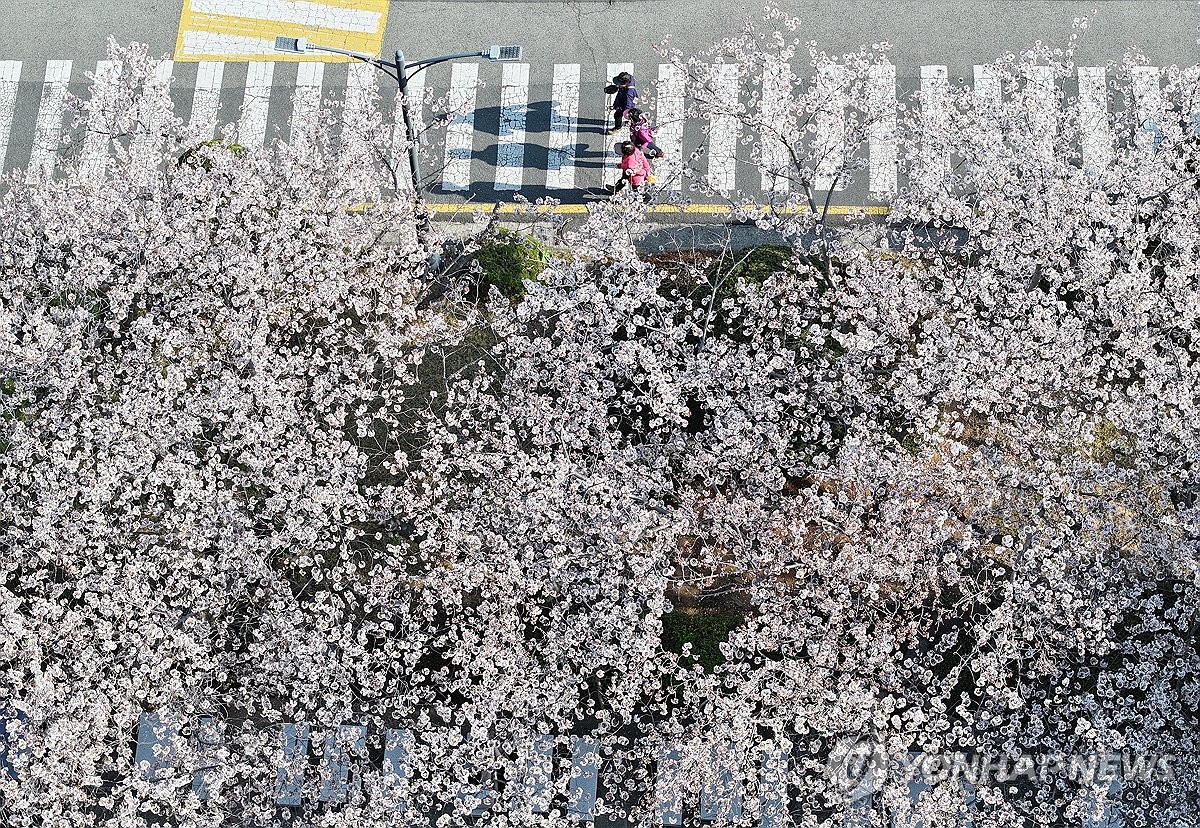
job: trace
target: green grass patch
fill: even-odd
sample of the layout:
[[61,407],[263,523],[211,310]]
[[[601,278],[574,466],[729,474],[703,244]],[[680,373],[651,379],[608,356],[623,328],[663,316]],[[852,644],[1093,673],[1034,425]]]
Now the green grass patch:
[[765,244],[736,252],[718,260],[714,268],[714,282],[723,277],[725,281],[719,290],[721,297],[732,295],[734,286],[739,278],[760,286],[773,274],[786,270],[794,255],[793,249],[789,246],[774,244]]
[[729,633],[744,623],[744,615],[736,612],[692,610],[684,608],[662,616],[662,647],[669,652],[682,653],[684,644],[691,644],[691,657],[708,672],[716,666],[726,661],[718,646],[727,641]]

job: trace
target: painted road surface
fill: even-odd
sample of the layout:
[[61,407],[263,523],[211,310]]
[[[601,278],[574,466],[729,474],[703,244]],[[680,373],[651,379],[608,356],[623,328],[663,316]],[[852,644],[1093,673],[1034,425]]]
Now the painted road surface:
[[273,50],[276,36],[303,38],[321,45],[375,55],[382,51],[389,0],[182,0],[183,4],[174,56],[175,61],[260,60],[344,60],[333,56],[309,56],[281,53]]
[[[603,89],[612,68],[628,69],[640,77],[648,109],[656,114],[659,142],[669,155],[655,163],[658,195],[666,201],[677,195],[719,205],[732,193],[767,200],[795,190],[794,182],[768,175],[751,162],[746,137],[763,144],[764,155],[779,154],[768,137],[744,134],[745,126],[725,116],[683,118],[687,85],[672,65],[623,61],[606,65],[600,75],[573,63],[553,64],[455,62],[418,74],[412,87],[414,121],[421,138],[423,185],[434,197],[452,203],[509,201],[518,194],[532,201],[545,195],[573,204],[603,197],[616,178],[617,145],[623,136],[606,133],[609,99]],[[163,60],[157,82],[169,82],[174,113],[188,124],[198,142],[231,127],[236,141],[252,149],[303,136],[324,109],[335,114],[342,152],[353,152],[362,143],[356,129],[376,106],[388,126],[399,168],[405,169],[395,89],[386,85],[376,99],[378,75],[368,65],[309,62]],[[5,171],[25,168],[54,172],[65,132],[88,156],[87,175],[98,176],[106,165],[105,146],[81,130],[70,133],[68,96],[110,95],[120,69],[108,60],[0,61],[0,161]],[[1084,165],[1104,166],[1116,141],[1151,146],[1154,139],[1139,126],[1164,111],[1164,72],[1154,66],[1133,69],[1135,95],[1130,113],[1110,111],[1104,92],[1115,78],[1105,67],[1081,67],[1068,84],[1080,90],[1078,118],[1087,126],[1080,144]],[[898,102],[909,101],[929,121],[943,117],[951,85],[945,65],[923,65],[897,74],[895,66],[871,76],[873,116],[884,127],[895,122]],[[897,157],[903,155],[890,129],[873,130],[860,152],[868,163],[854,184],[834,179],[829,168],[817,183],[819,197],[832,189],[832,204],[882,205],[898,184]],[[1046,139],[1053,140],[1053,125],[1061,119],[1052,77],[1032,65],[1024,73],[1037,91],[1032,105],[1051,127]],[[845,109],[834,107],[822,117],[812,141],[839,156]],[[977,66],[971,78],[976,107],[987,110],[1001,93],[989,66]],[[746,95],[748,85],[778,82],[778,77],[750,78],[738,66],[726,64],[718,78],[730,96]],[[917,174],[935,180],[949,162],[935,147],[920,147]],[[837,85],[837,67],[814,82]],[[691,175],[683,174],[679,160],[695,155]],[[715,191],[706,196],[696,191],[698,181]],[[1200,68],[1186,72],[1195,87]],[[1196,96],[1182,105],[1194,110]]]
[[[107,0],[99,4],[74,0],[6,0],[0,18],[0,58],[35,62],[62,58],[84,63],[104,56],[106,38],[147,43],[152,54],[191,60],[176,53],[182,33],[208,31],[263,40],[290,26],[318,27],[331,37],[367,37],[365,15],[386,13],[381,51],[388,55],[398,48],[410,56],[427,57],[484,48],[493,43],[520,43],[534,66],[578,63],[585,74],[602,74],[607,63],[630,61],[647,66],[661,60],[653,47],[666,37],[685,55],[700,53],[718,38],[736,35],[746,22],[761,17],[761,0],[573,0],[569,2],[494,0],[405,0],[401,2],[334,0],[291,1],[238,0],[230,5],[189,6],[193,15],[214,15],[214,27],[188,27],[183,0]],[[1159,66],[1192,64],[1200,57],[1200,4],[1186,0],[930,0],[918,3],[889,0],[789,0],[781,5],[802,22],[793,36],[836,55],[864,44],[889,43],[891,62],[900,68],[900,81],[923,64],[946,64],[950,78],[970,78],[973,65],[990,63],[1005,52],[1019,53],[1038,40],[1061,47],[1077,33],[1076,64],[1088,66],[1120,62],[1127,47],[1142,52],[1136,63]],[[242,18],[252,31],[231,31],[222,18]],[[1080,17],[1089,17],[1087,29],[1073,28]],[[211,45],[206,59],[218,58]]]

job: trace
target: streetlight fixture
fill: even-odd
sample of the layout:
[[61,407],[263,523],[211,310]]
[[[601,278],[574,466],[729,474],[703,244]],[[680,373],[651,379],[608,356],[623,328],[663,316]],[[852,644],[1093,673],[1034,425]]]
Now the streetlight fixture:
[[518,61],[522,59],[524,48],[520,45],[491,45],[487,50],[434,57],[406,63],[402,50],[395,50],[394,61],[384,61],[377,56],[309,43],[308,39],[278,36],[275,41],[275,50],[295,54],[322,52],[344,55],[360,60],[375,67],[397,81],[400,97],[401,112],[407,140],[410,170],[412,176],[414,193],[420,195],[420,173],[419,160],[416,147],[417,137],[414,132],[407,102],[407,91],[408,81],[419,72],[435,64],[452,60],[472,58],[494,61]]

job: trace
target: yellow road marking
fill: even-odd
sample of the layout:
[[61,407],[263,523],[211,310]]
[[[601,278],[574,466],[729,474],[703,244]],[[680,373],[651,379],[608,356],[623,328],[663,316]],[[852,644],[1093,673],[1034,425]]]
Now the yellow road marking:
[[[183,1],[174,57],[176,61],[224,60],[229,61],[253,60],[345,62],[352,58],[316,53],[299,55],[273,51],[276,36],[305,37],[313,43],[372,54],[381,52],[389,0],[277,0],[275,8],[288,12],[271,17],[254,15],[262,6],[250,0],[223,0],[216,4],[190,0]],[[349,19],[352,12],[366,12],[367,16],[357,15],[358,20],[378,20],[374,31],[353,30],[353,23],[338,23]],[[219,13],[195,10],[194,6],[220,9]]]
[[[683,206],[665,205],[651,205],[646,212],[658,214],[692,214],[721,215],[732,214],[737,208],[726,205],[695,204]],[[586,204],[572,204],[527,208],[521,205],[501,204],[498,209],[500,214],[522,213],[530,209],[537,213],[578,214],[589,212]],[[887,215],[890,211],[889,207],[879,205],[861,206],[840,205],[830,207],[826,213],[833,215],[864,214],[871,215]],[[468,212],[477,209],[490,212],[494,206],[473,202],[461,204],[435,202],[426,204],[431,211],[438,213]],[[774,212],[782,214],[800,214],[812,212],[807,207],[797,208],[775,208]],[[745,205],[742,210],[772,210],[768,205]]]
[[[440,214],[471,213],[477,211],[490,212],[494,209],[501,214],[527,213],[530,209],[534,214],[558,215],[585,214],[589,212],[587,204],[566,204],[551,206],[535,206],[528,208],[521,205],[505,203],[498,206],[477,202],[456,203],[436,202],[427,202],[426,205],[431,212]],[[660,214],[717,215],[733,214],[735,208],[725,205],[712,205],[699,204],[686,206],[662,205],[651,205],[646,212]],[[827,215],[888,215],[891,209],[882,205],[835,205],[828,208]],[[813,212],[806,207],[800,208],[778,208],[773,211],[782,214],[801,214]],[[768,205],[745,205],[742,210],[772,210]],[[350,210],[359,211],[371,208],[373,203],[363,203],[350,206]]]

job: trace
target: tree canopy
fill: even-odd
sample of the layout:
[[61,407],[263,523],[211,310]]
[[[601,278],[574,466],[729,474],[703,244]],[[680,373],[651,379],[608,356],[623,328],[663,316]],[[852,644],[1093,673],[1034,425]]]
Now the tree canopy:
[[[785,136],[798,189],[753,217],[789,241],[783,249],[664,260],[639,255],[632,242],[647,230],[644,205],[620,196],[538,248],[538,274],[520,289],[478,291],[493,222],[456,249],[417,201],[394,189],[388,131],[372,121],[345,153],[325,133],[255,153],[196,139],[142,88],[154,62],[139,48],[119,50],[127,97],[103,102],[111,157],[97,187],[67,153],[64,179],[11,175],[0,194],[0,701],[7,736],[0,771],[0,809],[6,825],[365,825],[460,824],[478,803],[463,786],[494,786],[483,825],[570,824],[570,735],[600,745],[600,814],[655,825],[667,750],[676,752],[686,820],[712,766],[730,768],[745,806],[730,822],[757,825],[769,793],[760,758],[784,753],[787,808],[796,825],[843,825],[848,799],[874,790],[862,818],[958,825],[970,800],[974,827],[1080,825],[1106,788],[1067,775],[1072,756],[1150,757],[1153,771],[1123,783],[1124,825],[1185,826],[1200,819],[1197,507],[1200,211],[1196,142],[1186,119],[1162,122],[1158,146],[1117,141],[1103,170],[1080,163],[1078,100],[1060,93],[1055,132],[1031,114],[1023,60],[1069,76],[1072,55],[1047,51],[996,62],[1006,93],[983,118],[967,91],[950,93],[942,121],[903,111],[895,128],[907,147],[933,136],[946,162],[928,175],[928,151],[899,154],[900,184],[883,221],[832,228],[822,214],[791,211],[818,172],[859,175],[854,128],[829,162],[815,156],[802,117]],[[343,723],[367,726],[344,803],[322,804],[314,764],[298,809],[276,806],[282,723],[308,722],[314,746]],[[954,775],[932,776],[913,816],[908,779],[879,763],[868,779],[839,765],[857,743],[886,758],[961,754],[1014,765],[967,788]],[[531,814],[520,799],[529,745],[544,733],[559,738],[551,815]],[[776,15],[716,48],[729,59],[790,61],[789,22]],[[134,730],[148,710],[175,728],[162,775],[135,766]],[[389,728],[416,733],[402,786],[384,761]],[[776,107],[814,115],[821,97],[785,83]],[[866,52],[840,61],[855,84],[887,57]],[[197,739],[198,717],[211,717],[217,737]],[[1190,88],[1175,72],[1167,96]]]

